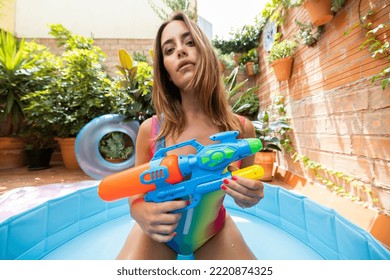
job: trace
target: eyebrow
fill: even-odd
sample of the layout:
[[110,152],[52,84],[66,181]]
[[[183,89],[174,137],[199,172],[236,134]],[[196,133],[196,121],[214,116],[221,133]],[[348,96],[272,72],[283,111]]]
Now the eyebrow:
[[[188,31],[189,32],[185,32],[180,36],[183,41],[186,38],[191,36],[191,33]],[[172,38],[167,40],[162,44],[161,49],[163,49],[165,45],[166,45],[173,42],[175,40]]]

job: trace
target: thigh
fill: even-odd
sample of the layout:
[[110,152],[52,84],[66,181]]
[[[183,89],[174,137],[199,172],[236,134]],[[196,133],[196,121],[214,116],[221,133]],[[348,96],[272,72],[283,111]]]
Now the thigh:
[[240,232],[238,228],[232,219],[228,214],[227,214],[224,226],[221,230],[201,247],[195,252],[195,259],[220,260],[255,260],[256,258],[251,250],[246,243]]
[[133,260],[162,260],[166,259],[169,260],[173,260],[177,258],[177,254],[170,248],[164,243],[160,243],[151,239],[150,237],[146,235],[138,225],[139,224],[135,224],[128,236],[122,248],[117,257],[118,260],[130,259]]

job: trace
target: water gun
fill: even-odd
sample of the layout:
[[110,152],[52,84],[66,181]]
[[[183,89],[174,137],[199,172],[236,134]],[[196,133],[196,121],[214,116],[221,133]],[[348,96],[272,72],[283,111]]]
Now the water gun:
[[[262,147],[261,140],[256,138],[237,139],[239,131],[228,131],[211,135],[210,139],[219,143],[215,143],[204,146],[194,139],[161,149],[156,152],[150,162],[116,173],[106,176],[100,183],[98,187],[98,193],[101,199],[107,201],[111,201],[130,196],[146,192],[145,201],[161,202],[174,200],[178,198],[189,198],[190,204],[185,208],[179,210],[182,211],[195,207],[201,199],[202,195],[213,191],[220,190],[224,178],[230,178],[236,175],[255,179],[259,179],[263,176],[264,172],[261,166],[255,165],[232,172],[227,171],[227,167],[231,163],[252,155],[259,151]],[[197,150],[196,154],[182,155],[166,154],[170,151],[188,145],[192,146]]]

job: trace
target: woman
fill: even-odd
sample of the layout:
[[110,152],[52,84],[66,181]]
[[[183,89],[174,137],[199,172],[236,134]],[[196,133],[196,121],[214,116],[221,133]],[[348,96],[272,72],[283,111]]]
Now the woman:
[[[154,84],[153,99],[157,116],[143,122],[140,128],[136,145],[136,166],[150,161],[151,157],[158,147],[167,147],[194,138],[203,145],[211,144],[210,136],[221,131],[238,130],[241,138],[253,138],[255,134],[252,123],[234,114],[229,106],[218,66],[217,57],[208,39],[198,26],[182,13],[175,13],[170,19],[162,24],[157,33],[154,49]],[[246,208],[257,204],[263,196],[263,186],[260,181],[239,177],[234,177],[230,180],[226,178],[220,190],[203,196],[198,206],[192,210],[177,213],[172,211],[186,207],[187,201],[181,200],[158,203],[145,202],[142,194],[129,199],[131,215],[136,222],[124,246],[119,254],[117,259],[176,259],[178,254],[187,254],[194,253],[195,259],[255,259],[254,255],[243,239],[237,227],[222,205],[225,194],[232,196],[238,205]],[[192,146],[185,146],[168,152],[179,154],[187,154],[196,152]],[[242,160],[241,167],[253,165],[254,161],[253,156]]]

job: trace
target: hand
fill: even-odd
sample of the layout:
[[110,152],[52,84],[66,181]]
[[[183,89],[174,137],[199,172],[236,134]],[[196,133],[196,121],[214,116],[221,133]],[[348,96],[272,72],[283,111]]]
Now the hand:
[[257,204],[264,196],[264,187],[261,181],[242,177],[238,176],[233,176],[232,179],[224,179],[221,188],[223,190],[229,195],[233,198],[237,205],[243,208],[248,208],[253,206]]
[[132,202],[131,207],[131,215],[134,219],[139,225],[144,232],[154,240],[158,242],[167,242],[171,240],[176,234],[175,230],[181,217],[181,213],[170,213],[173,211],[183,208],[187,206],[187,201],[182,200],[180,201],[171,201],[158,203],[150,202],[145,202],[144,199],[141,197]]

